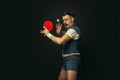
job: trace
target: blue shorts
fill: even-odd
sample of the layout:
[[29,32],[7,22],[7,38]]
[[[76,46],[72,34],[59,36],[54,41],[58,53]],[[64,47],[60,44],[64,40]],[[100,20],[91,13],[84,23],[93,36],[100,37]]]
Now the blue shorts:
[[78,55],[72,55],[74,56],[64,57],[63,58],[63,64],[64,62],[63,66],[63,70],[71,70],[78,71],[78,69],[80,65],[80,56]]

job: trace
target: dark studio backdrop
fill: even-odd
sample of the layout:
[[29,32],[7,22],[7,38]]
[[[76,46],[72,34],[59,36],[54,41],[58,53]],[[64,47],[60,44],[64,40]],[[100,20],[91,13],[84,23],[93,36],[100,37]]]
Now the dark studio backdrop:
[[68,11],[73,12],[76,16],[76,22],[79,26],[81,30],[82,34],[81,41],[81,68],[78,75],[78,80],[102,80],[117,79],[116,74],[117,74],[116,65],[118,58],[117,56],[112,54],[120,53],[118,51],[118,43],[117,43],[120,38],[119,39],[118,28],[118,17],[116,14],[117,5],[113,2],[108,0],[97,0],[99,1],[91,0],[63,0],[65,1],[59,0],[34,0],[32,8],[33,8],[32,15],[32,63],[33,67],[32,68],[33,72],[34,80],[57,80],[62,65],[61,46],[56,44],[51,41],[46,37],[45,37],[39,33],[40,29],[42,29],[43,22],[48,19],[53,21],[54,25],[54,29],[50,32],[56,35],[55,31],[55,27],[56,19],[59,18],[61,19],[61,15],[66,11]]

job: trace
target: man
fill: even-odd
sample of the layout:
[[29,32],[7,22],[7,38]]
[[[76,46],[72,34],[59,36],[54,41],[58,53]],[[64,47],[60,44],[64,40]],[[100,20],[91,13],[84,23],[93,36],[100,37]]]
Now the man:
[[40,33],[45,35],[51,40],[55,43],[61,45],[63,45],[62,54],[63,58],[63,62],[64,64],[61,70],[58,80],[77,80],[77,77],[78,67],[80,63],[80,58],[79,54],[80,56],[79,48],[80,44],[79,46],[80,34],[81,34],[80,30],[77,25],[76,25],[74,21],[75,21],[75,16],[71,13],[64,13],[62,17],[63,22],[65,27],[67,30],[66,32],[62,31],[61,32],[62,24],[56,24],[56,32],[60,35],[62,36],[58,37],[57,37],[52,34],[44,27],[44,30],[40,30]]

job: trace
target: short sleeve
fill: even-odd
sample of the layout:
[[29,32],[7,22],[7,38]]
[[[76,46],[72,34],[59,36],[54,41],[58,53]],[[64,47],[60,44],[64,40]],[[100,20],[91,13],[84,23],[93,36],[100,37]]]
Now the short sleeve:
[[68,29],[66,33],[65,34],[69,35],[71,39],[78,39],[80,35],[73,29]]

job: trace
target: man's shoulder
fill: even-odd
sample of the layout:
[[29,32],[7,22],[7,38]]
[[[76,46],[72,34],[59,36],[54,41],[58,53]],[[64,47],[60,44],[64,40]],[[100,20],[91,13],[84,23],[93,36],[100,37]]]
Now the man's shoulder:
[[77,26],[73,26],[70,28],[68,29],[72,29],[76,31],[76,30],[80,30],[81,29]]

